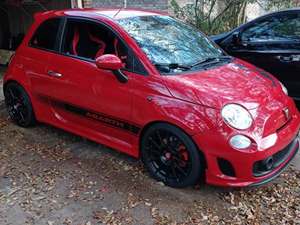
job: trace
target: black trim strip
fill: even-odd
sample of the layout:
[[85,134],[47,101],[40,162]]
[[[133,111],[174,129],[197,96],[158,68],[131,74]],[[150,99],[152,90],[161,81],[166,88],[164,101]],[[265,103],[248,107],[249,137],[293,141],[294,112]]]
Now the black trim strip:
[[69,111],[88,118],[116,128],[118,128],[127,131],[136,135],[140,132],[141,129],[142,128],[122,120],[114,118],[110,116],[106,115],[102,113],[94,112],[71,105],[67,104],[64,104],[64,108]]

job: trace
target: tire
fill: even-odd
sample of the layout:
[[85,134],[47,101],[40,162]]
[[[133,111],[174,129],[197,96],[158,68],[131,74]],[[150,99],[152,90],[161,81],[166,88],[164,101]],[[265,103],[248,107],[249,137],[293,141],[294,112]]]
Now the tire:
[[204,159],[191,138],[180,129],[169,124],[159,123],[160,124],[155,124],[146,130],[141,141],[141,150],[142,160],[145,166],[145,167],[153,178],[164,183],[165,185],[176,188],[184,188],[196,184],[204,174]]
[[14,122],[18,125],[26,128],[32,126],[36,124],[36,121],[31,101],[28,95],[24,89],[23,87],[16,83],[8,83],[4,90],[5,102],[8,113],[13,122]]

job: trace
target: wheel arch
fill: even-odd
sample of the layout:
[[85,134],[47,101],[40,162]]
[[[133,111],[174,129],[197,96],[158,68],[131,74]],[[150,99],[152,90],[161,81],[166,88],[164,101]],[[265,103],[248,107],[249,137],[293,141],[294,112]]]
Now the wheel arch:
[[4,92],[7,87],[7,85],[11,83],[15,83],[19,85],[25,89],[24,86],[17,81],[13,79],[8,79],[10,80],[5,81],[3,85],[3,94]]
[[[18,125],[25,128],[34,125],[36,122],[35,112],[34,111],[31,98],[28,93],[24,86],[22,85],[18,82],[14,80],[7,80],[3,86],[4,93],[5,97],[5,104],[7,108],[12,107],[14,108],[14,112],[12,114],[11,110],[8,110],[9,115],[14,122]],[[12,90],[18,91],[18,95],[16,97]],[[14,105],[16,104],[21,105],[23,109],[19,110],[19,107]],[[17,103],[13,100],[11,99],[16,99],[14,98],[18,98]],[[6,95],[9,90],[10,94]],[[25,110],[26,114],[23,114]],[[15,116],[18,115],[20,116]]]
[[27,86],[20,82],[15,79],[7,79],[3,84],[3,93],[5,93],[5,90],[9,84],[14,83],[18,85],[24,89],[27,95],[28,95],[31,102],[34,114],[36,114],[36,108],[34,103],[33,98]]
[[3,94],[5,90],[6,89],[8,84],[13,83],[14,83],[20,86],[26,91],[29,96],[30,96],[28,91],[26,85],[24,85],[18,81],[14,79],[9,79],[5,81],[3,85]]

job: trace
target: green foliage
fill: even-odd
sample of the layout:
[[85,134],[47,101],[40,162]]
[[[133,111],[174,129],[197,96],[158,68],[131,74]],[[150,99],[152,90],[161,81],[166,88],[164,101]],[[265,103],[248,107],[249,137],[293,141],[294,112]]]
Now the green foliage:
[[192,4],[188,4],[182,7],[180,7],[176,0],[171,0],[171,5],[173,9],[175,16],[195,26],[207,34],[216,34],[226,32],[238,26],[246,21],[246,8],[248,4],[252,3],[256,3],[263,7],[267,10],[272,10],[276,9],[287,8],[299,5],[300,1],[296,0],[266,0],[262,3],[258,0],[197,0]]

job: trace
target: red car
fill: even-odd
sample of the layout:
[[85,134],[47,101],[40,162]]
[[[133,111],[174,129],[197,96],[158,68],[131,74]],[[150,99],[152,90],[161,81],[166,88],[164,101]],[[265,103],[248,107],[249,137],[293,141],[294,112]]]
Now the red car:
[[34,23],[11,61],[4,79],[4,90],[6,103],[10,117],[19,125],[25,127],[33,125],[36,121],[47,123],[119,150],[132,156],[141,158],[150,174],[156,179],[172,187],[185,187],[194,184],[204,178],[208,184],[227,186],[241,186],[258,185],[272,180],[286,167],[299,149],[299,139],[300,117],[293,101],[288,95],[286,88],[270,74],[247,63],[227,55],[198,30],[164,14],[148,11],[104,9],[52,11],[36,15]]

